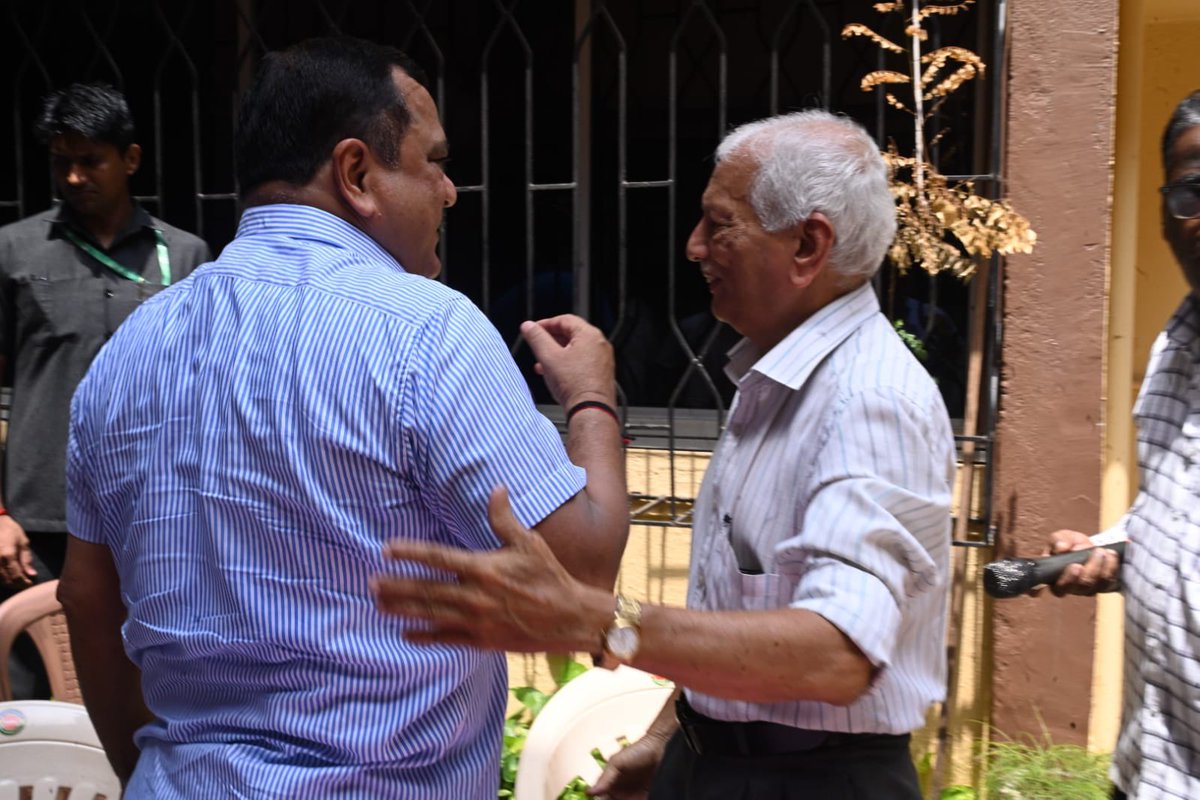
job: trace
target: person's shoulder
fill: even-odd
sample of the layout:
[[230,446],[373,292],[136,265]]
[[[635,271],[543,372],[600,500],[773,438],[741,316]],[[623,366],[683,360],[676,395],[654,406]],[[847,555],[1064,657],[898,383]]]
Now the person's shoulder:
[[201,251],[207,254],[209,250],[207,243],[197,235],[172,225],[152,215],[150,218],[154,227],[163,232],[169,246],[180,248],[186,248]]
[[30,237],[44,238],[50,226],[57,217],[57,209],[52,207],[36,214],[31,215],[0,227],[0,240],[5,242],[26,240]]
[[922,408],[942,404],[941,395],[933,378],[896,332],[883,314],[879,313],[868,318],[837,352],[838,374],[842,391],[846,393],[875,392],[897,395]]
[[385,262],[371,254],[343,252],[334,260],[317,266],[316,286],[349,300],[371,307],[407,325],[421,327],[464,312],[481,314],[471,301],[458,291],[439,281],[404,271],[393,262]]

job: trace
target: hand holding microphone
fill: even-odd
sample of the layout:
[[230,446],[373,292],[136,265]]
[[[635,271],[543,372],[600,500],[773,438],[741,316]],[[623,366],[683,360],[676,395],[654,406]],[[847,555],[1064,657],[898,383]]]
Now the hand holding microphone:
[[1051,536],[1051,548],[1058,554],[1036,559],[1016,558],[993,562],[985,566],[983,579],[985,591],[995,598],[1012,598],[1028,592],[1038,586],[1049,584],[1056,595],[1071,594],[1090,595],[1115,588],[1125,546],[1124,542],[1094,547],[1086,535],[1072,531],[1059,531]]

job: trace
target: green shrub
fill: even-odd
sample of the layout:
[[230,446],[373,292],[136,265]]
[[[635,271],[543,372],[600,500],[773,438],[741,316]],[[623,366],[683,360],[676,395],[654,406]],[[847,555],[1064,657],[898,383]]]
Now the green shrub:
[[1108,800],[1113,789],[1107,777],[1109,755],[1092,753],[1077,745],[1053,744],[1045,734],[1041,741],[1031,737],[1024,741],[1008,741],[994,742],[990,745],[986,779],[989,800]]

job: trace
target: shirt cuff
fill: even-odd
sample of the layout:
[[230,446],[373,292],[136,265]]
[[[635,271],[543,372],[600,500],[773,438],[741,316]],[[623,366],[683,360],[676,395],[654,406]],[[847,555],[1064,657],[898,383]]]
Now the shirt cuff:
[[532,528],[586,487],[586,470],[567,461],[535,486],[527,487],[525,491],[518,495],[510,494],[510,500],[514,514],[519,522],[527,528]]
[[835,626],[850,639],[877,670],[886,669],[890,662],[902,621],[901,611],[888,587],[875,576],[836,559],[815,558],[808,565],[794,593],[790,607],[807,610],[817,614]]

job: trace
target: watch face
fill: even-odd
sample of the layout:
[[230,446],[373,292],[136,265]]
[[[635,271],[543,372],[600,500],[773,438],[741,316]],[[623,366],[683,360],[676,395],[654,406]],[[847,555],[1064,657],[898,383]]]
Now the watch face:
[[640,641],[639,631],[633,627],[616,627],[609,630],[606,637],[606,643],[608,651],[619,660],[626,661],[632,660],[637,651]]

